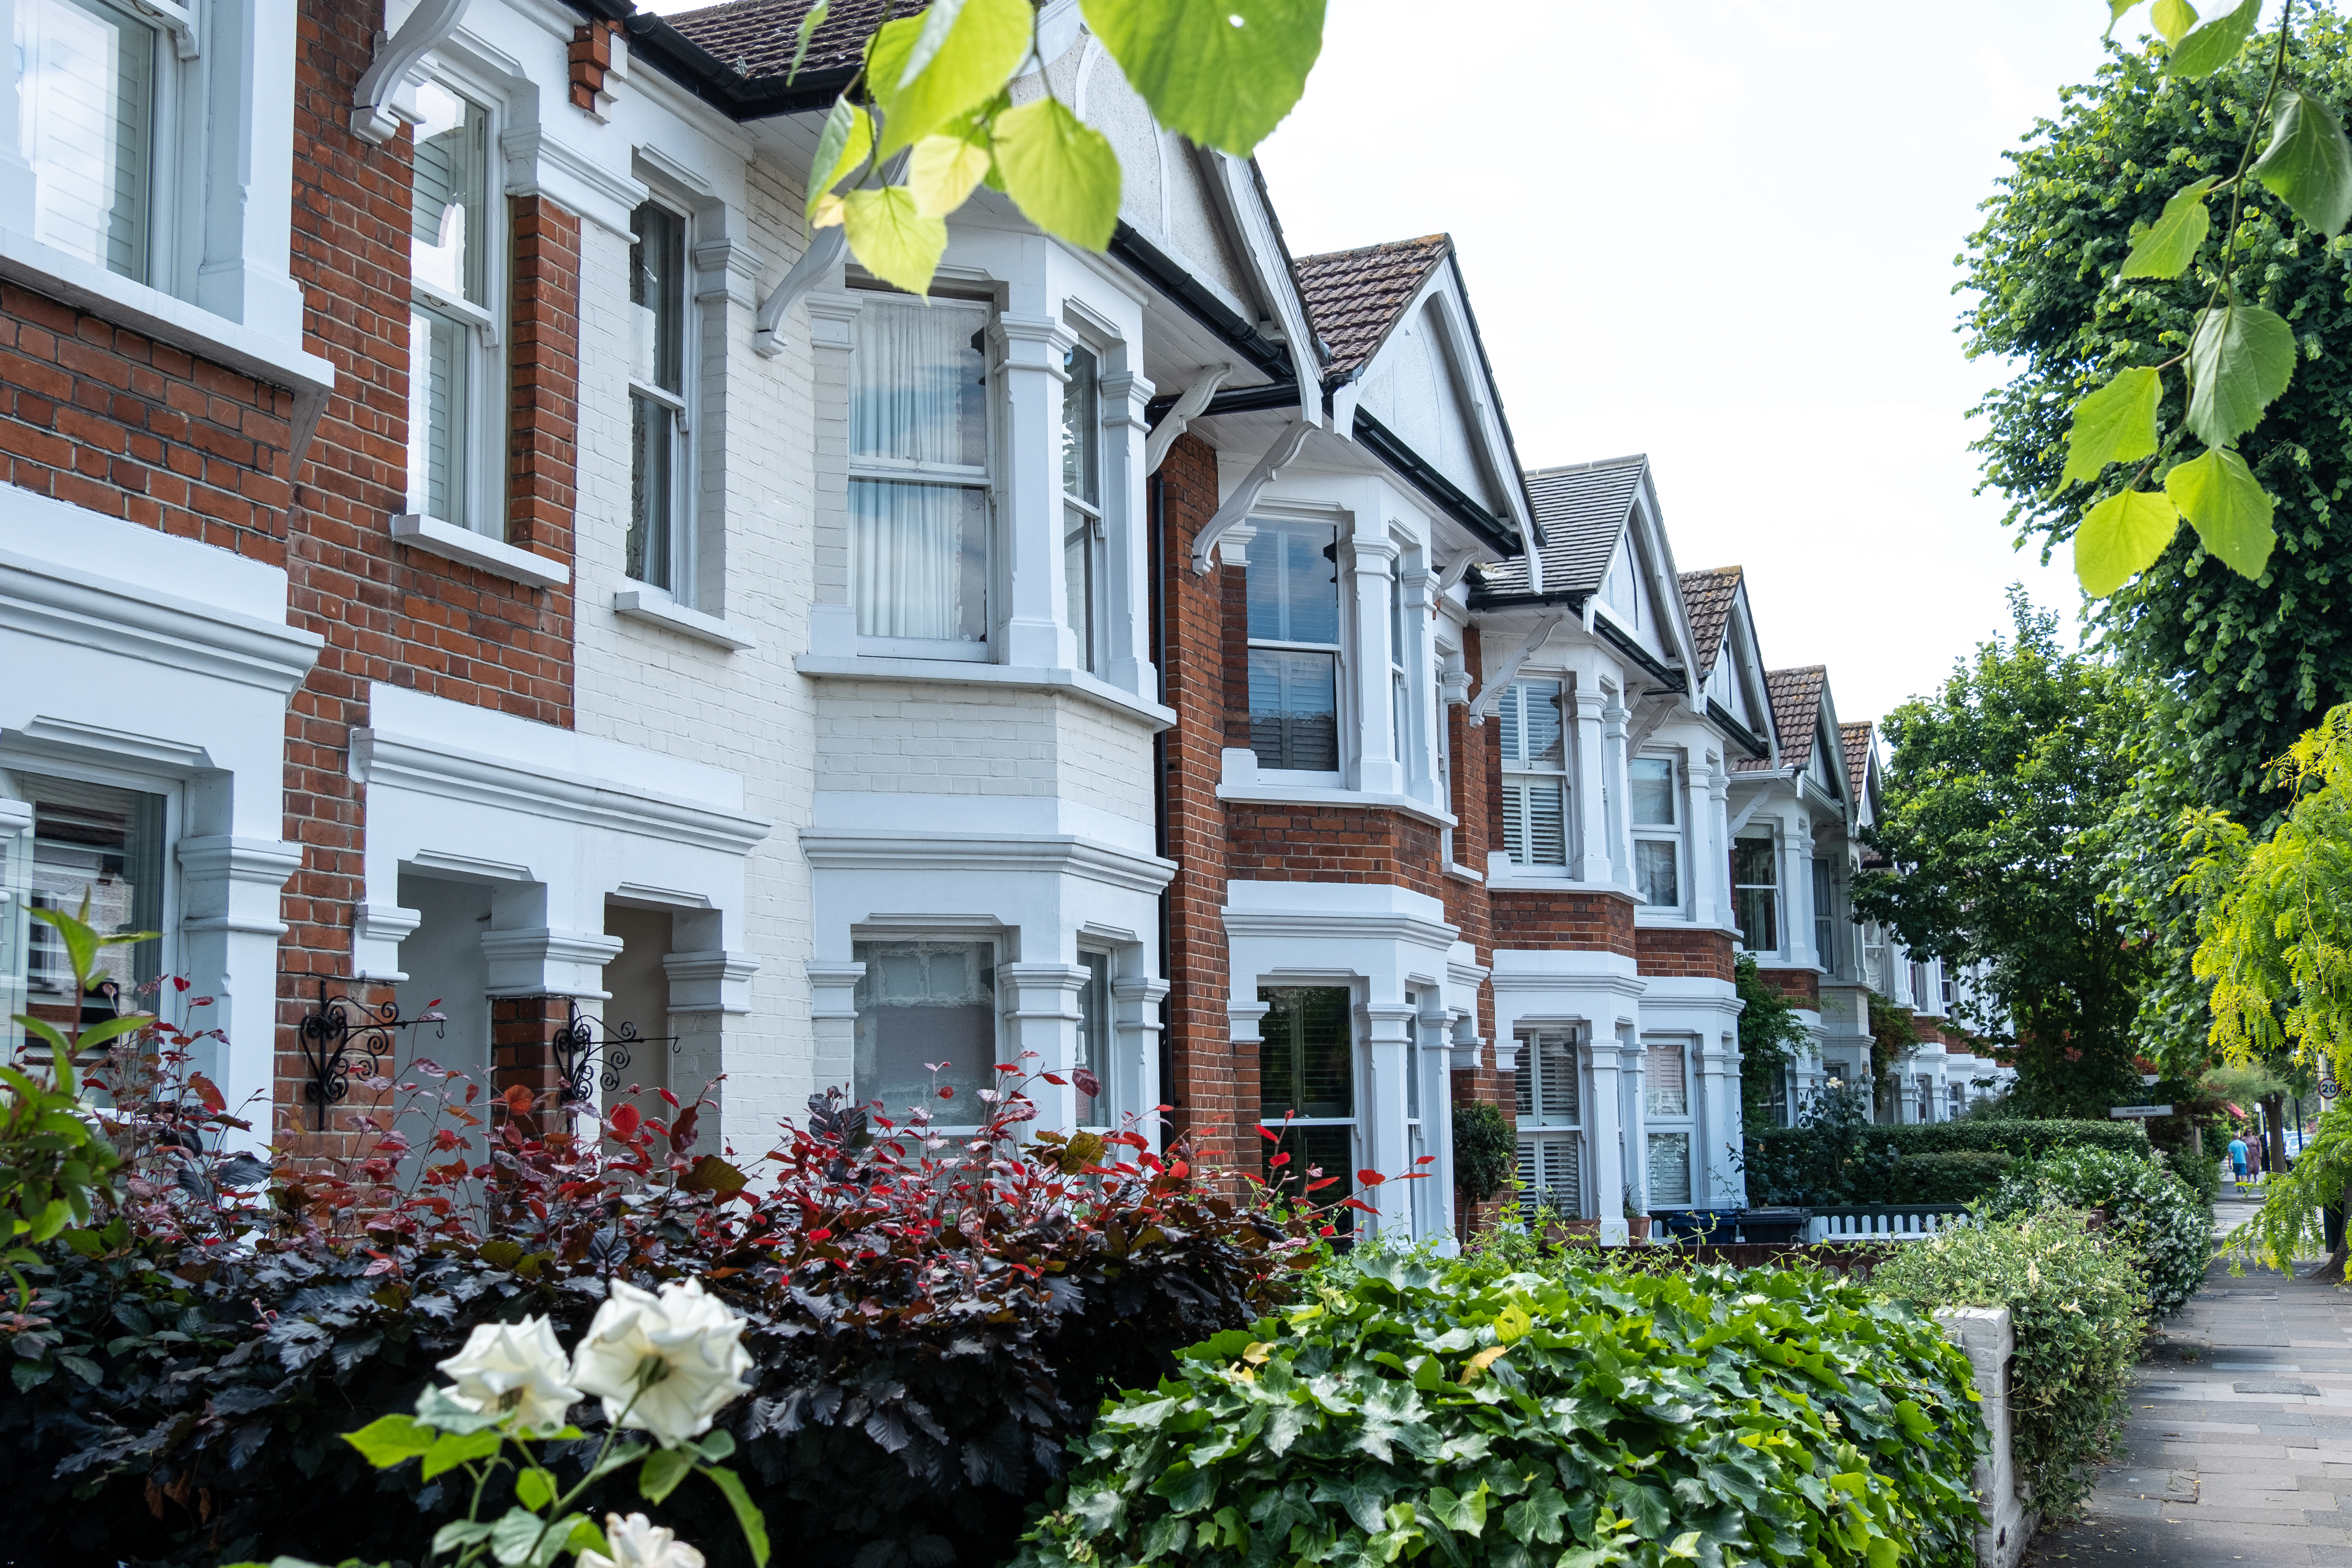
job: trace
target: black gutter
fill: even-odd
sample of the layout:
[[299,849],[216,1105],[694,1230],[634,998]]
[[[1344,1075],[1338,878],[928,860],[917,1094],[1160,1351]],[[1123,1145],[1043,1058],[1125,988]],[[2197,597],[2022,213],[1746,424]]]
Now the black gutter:
[[860,64],[806,70],[789,81],[780,76],[751,79],[691,40],[661,17],[605,0],[574,0],[583,9],[623,23],[633,58],[650,64],[691,93],[738,122],[827,110],[863,68]]
[[[1285,380],[1265,384],[1219,391],[1195,418],[1207,418],[1221,415],[1297,408],[1301,403],[1301,392],[1295,383]],[[1147,418],[1155,427],[1179,400],[1180,394],[1155,397],[1147,405]]]
[[1266,376],[1277,381],[1296,382],[1291,359],[1283,345],[1269,340],[1177,263],[1123,221],[1116,226],[1108,253],[1135,270]]
[[1707,716],[1732,739],[1747,748],[1751,755],[1759,758],[1769,758],[1770,754],[1769,744],[1760,737],[1738,721],[1718,701],[1711,697],[1707,699]]
[[1360,408],[1352,417],[1353,436],[1358,442],[1411,481],[1426,498],[1505,557],[1523,554],[1525,543],[1514,538],[1505,523],[1423,459],[1379,421]]
[[1638,663],[1649,673],[1676,690],[1686,691],[1688,687],[1687,678],[1680,671],[1666,665],[1606,616],[1595,616],[1593,625],[1602,637]]

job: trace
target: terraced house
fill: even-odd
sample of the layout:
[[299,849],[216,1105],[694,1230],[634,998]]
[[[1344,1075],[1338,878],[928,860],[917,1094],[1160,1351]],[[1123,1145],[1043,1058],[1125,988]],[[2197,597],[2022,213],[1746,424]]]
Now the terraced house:
[[792,75],[803,0],[746,0],[665,20],[591,0],[204,0],[194,6],[16,0],[20,47],[0,166],[27,218],[0,237],[0,1002],[55,1018],[111,1011],[119,997],[70,995],[32,907],[80,904],[110,931],[157,931],[117,964],[127,981],[191,980],[206,1074],[299,1147],[330,1148],[375,1073],[427,1060],[578,1107],[715,1083],[705,1125],[745,1143],[826,1089],[954,1125],[1002,1063],[1091,1067],[1095,1089],[1044,1089],[1043,1126],[1142,1125],[1246,1165],[1280,1145],[1327,1169],[1431,1173],[1377,1189],[1379,1224],[1433,1237],[1453,1229],[1451,1106],[1476,1095],[1515,1110],[1528,1187],[1575,1214],[1738,1204],[1736,948],[1748,947],[1820,1017],[1826,1073],[1853,1071],[1864,984],[1932,1014],[1941,984],[1840,916],[1873,777],[1813,676],[1765,673],[1738,574],[1676,574],[1649,466],[1639,458],[1524,471],[1453,245],[1442,236],[1295,258],[1258,171],[1159,129],[1066,0],[1043,12],[1044,79],[1119,149],[1125,205],[1107,255],[1070,249],[984,191],[960,214],[928,301],[881,286],[802,216],[815,130],[885,7],[837,2]]

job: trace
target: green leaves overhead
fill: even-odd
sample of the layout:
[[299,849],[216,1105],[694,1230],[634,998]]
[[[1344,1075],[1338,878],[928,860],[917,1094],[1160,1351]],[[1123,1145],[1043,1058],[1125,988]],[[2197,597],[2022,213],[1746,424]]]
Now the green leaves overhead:
[[2336,116],[2324,104],[2294,88],[2285,89],[2273,122],[2271,141],[2252,172],[2287,205],[2303,224],[2334,239],[2352,217],[2352,149]]
[[2188,427],[2210,447],[2227,447],[2259,421],[2263,409],[2287,388],[2294,369],[2295,349],[2293,331],[2279,315],[2259,307],[2232,302],[2204,314],[2189,348],[2190,395],[2187,418]]
[[2062,484],[2095,479],[2108,463],[2140,459],[2154,455],[2158,447],[2157,414],[2162,390],[2160,373],[2152,367],[2122,371],[2107,384],[2084,397],[2075,406]]
[[2210,175],[2169,197],[2157,221],[2137,239],[2121,269],[2121,278],[2148,277],[2165,279],[2178,278],[2192,261],[2209,232],[2210,217],[2204,197],[2216,180]]
[[2186,79],[2200,79],[2234,58],[2250,37],[2259,19],[2263,0],[2243,0],[2238,6],[2187,34],[2172,47],[2164,68],[2167,75]]
[[1048,97],[1013,109],[997,117],[995,142],[996,162],[1011,196],[1025,216],[1044,230],[1097,251],[1108,245],[1118,217],[1121,172],[1116,153],[1104,135],[1081,122],[1058,100]]
[[830,222],[839,222],[837,211],[827,203],[835,186],[863,165],[874,144],[874,124],[868,112],[844,99],[836,101],[828,114],[812,165],[804,214],[812,222],[819,222],[821,210],[831,213]]
[[2173,502],[2162,495],[2130,490],[2102,500],[2085,515],[2074,539],[2075,570],[2084,591],[2095,597],[2105,597],[2158,559],[2178,531],[2179,515]]
[[1246,158],[1295,106],[1319,53],[1326,8],[1319,0],[1083,0],[1084,18],[1160,123],[1202,144]]
[[913,293],[926,293],[946,246],[947,231],[943,218],[924,216],[918,208],[914,195],[904,186],[852,190],[842,200],[842,216],[850,247],[865,268],[885,281]]
[[2151,11],[2151,21],[2168,44],[2176,44],[2197,22],[2200,15],[2187,0],[2157,0]]
[[2240,456],[2225,448],[2216,447],[2171,469],[2165,481],[2166,493],[2196,528],[2206,550],[2241,574],[2255,578],[2264,570],[2276,538],[2273,528],[2273,502]]
[[989,145],[950,135],[930,135],[916,143],[908,161],[908,187],[921,216],[943,218],[959,207],[991,169],[992,156]]
[[[1034,14],[1025,0],[961,0],[944,38],[933,43],[928,36],[932,17],[908,17],[885,24],[869,47],[866,81],[884,121],[877,157],[885,159],[999,94],[1030,50]],[[929,58],[919,58],[919,50],[928,45]]]

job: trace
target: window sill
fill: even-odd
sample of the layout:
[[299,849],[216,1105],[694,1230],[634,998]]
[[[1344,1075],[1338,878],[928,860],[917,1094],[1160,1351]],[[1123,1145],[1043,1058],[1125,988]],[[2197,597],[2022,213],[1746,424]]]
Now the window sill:
[[728,650],[750,650],[758,647],[755,635],[730,622],[679,605],[657,590],[633,589],[615,592],[612,606],[617,615]]
[[1475,869],[1455,863],[1449,863],[1444,868],[1445,874],[1473,884],[1484,885],[1487,879]]
[[331,394],[336,375],[331,362],[303,351],[299,344],[277,339],[37,240],[19,231],[0,229],[0,278],[52,297],[151,338],[274,384],[319,395]]
[[570,568],[563,563],[421,514],[404,513],[393,516],[391,532],[396,542],[539,588],[562,587],[570,583]]
[[1171,710],[1113,686],[1085,671],[1056,668],[1010,666],[949,659],[803,654],[794,659],[796,672],[813,679],[874,679],[975,685],[996,685],[1011,689],[1055,691],[1097,704],[1148,724],[1154,731],[1174,726],[1179,716]]
[[1267,783],[1262,774],[1252,782],[1221,783],[1217,790],[1218,799],[1230,802],[1282,805],[1329,805],[1349,809],[1396,811],[1444,828],[1459,826],[1456,817],[1409,795],[1350,790],[1332,785],[1295,785]]

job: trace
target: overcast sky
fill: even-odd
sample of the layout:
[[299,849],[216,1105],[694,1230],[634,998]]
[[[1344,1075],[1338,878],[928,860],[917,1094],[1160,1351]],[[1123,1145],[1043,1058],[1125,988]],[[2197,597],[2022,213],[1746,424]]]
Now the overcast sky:
[[1646,451],[1679,568],[1745,565],[1767,665],[1826,664],[1842,718],[1871,718],[1934,684],[1979,640],[2008,626],[2002,590],[2014,580],[2072,623],[2079,599],[2063,551],[2048,568],[2011,549],[1997,496],[1978,497],[1968,408],[2001,374],[1961,354],[1953,260],[2002,166],[2000,154],[2096,68],[2105,7],[2086,0],[1986,0],[1969,7],[1866,5],[1841,0],[1494,0],[1467,11],[1412,0],[1331,0],[1325,47],[1303,102],[1260,153],[1290,245],[1300,255],[1444,230],[1453,235],[1523,463],[1532,467]]

